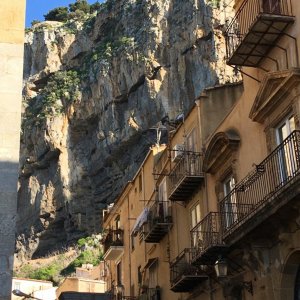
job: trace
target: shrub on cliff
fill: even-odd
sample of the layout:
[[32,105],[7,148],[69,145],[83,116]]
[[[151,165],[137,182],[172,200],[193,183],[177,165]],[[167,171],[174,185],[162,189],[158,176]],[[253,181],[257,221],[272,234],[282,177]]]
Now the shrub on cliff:
[[58,7],[49,11],[44,17],[46,21],[55,21],[66,22],[68,19],[69,12],[67,7]]
[[82,252],[81,252],[77,258],[69,264],[66,268],[62,270],[60,274],[63,276],[68,276],[73,273],[75,272],[77,267],[81,267],[84,264],[91,264],[94,266],[100,265],[99,264],[102,259],[103,255],[99,248],[95,248],[93,249],[86,250]]
[[24,105],[26,106],[25,114],[23,116],[23,122],[22,127],[24,128],[30,125],[39,125],[46,119],[52,117],[58,116],[64,113],[70,104],[74,103],[80,99],[80,78],[78,74],[75,70],[70,70],[68,71],[59,71],[53,74],[49,79],[45,87],[41,91],[38,96],[28,100]]
[[76,0],[76,2],[72,4],[69,4],[69,11],[71,12],[75,12],[76,10],[80,10],[84,12],[85,13],[90,13],[90,6],[86,0]]
[[98,1],[93,4],[90,5],[87,1],[88,0],[76,0],[76,2],[72,4],[69,4],[69,7],[58,7],[51,10],[46,14],[44,16],[45,20],[48,21],[56,21],[65,22],[72,19],[83,19],[84,16],[88,14],[93,13],[99,10],[100,10],[103,5],[98,2]]

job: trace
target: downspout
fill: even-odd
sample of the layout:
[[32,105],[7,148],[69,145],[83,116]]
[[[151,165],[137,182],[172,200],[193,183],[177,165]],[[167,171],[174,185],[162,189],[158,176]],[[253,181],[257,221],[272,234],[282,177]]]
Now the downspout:
[[131,268],[131,252],[132,246],[131,241],[132,243],[131,237],[130,220],[131,220],[130,215],[129,197],[129,196],[127,194],[127,213],[129,225],[128,231],[129,243],[128,242],[129,248],[129,293],[131,297],[131,284],[132,279]]
[[[144,172],[144,167],[143,165],[141,172],[142,170],[142,185],[143,199],[146,200],[145,197],[146,197],[145,194],[145,187]],[[144,257],[146,263],[147,260],[147,251],[146,244],[144,241]],[[145,208],[145,201],[143,201],[144,208],[143,209]],[[153,156],[153,153],[152,154]]]

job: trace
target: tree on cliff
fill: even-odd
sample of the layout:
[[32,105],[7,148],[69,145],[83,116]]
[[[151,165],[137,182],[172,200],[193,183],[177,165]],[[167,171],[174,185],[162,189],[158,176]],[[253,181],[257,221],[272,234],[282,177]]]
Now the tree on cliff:
[[45,15],[44,16],[46,21],[56,21],[65,22],[70,19],[79,19],[83,17],[84,15],[98,11],[101,7],[101,5],[98,1],[91,5],[86,1],[88,0],[76,0],[76,2],[72,4],[69,4],[69,8],[67,7],[61,7],[55,8],[51,10]]
[[44,17],[46,21],[57,21],[64,22],[68,20],[68,13],[69,15],[68,8],[66,7],[58,7],[49,11]]
[[72,12],[77,12],[75,11],[79,10],[85,13],[90,13],[90,6],[86,0],[75,0],[77,1],[73,4],[69,4],[69,11]]

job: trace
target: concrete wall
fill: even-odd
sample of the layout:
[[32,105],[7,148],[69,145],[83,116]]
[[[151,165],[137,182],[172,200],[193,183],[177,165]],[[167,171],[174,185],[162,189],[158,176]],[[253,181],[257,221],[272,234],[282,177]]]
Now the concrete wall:
[[[37,291],[40,291],[49,290],[49,293],[51,293],[50,289],[53,287],[53,283],[48,281],[37,280],[18,278],[13,278],[12,285],[12,290],[17,289],[27,294],[32,294]],[[18,300],[21,298],[18,296],[12,295],[12,300]],[[44,294],[42,299],[46,299],[47,294]],[[56,298],[55,297],[51,299],[53,300]]]
[[0,300],[11,299],[11,286],[14,248],[15,244],[15,229],[16,213],[19,152],[21,104],[23,57],[23,46],[25,15],[25,0],[16,0],[12,1],[1,1],[0,6],[0,55],[1,59],[0,64],[0,288]]
[[93,280],[81,278],[71,277],[67,278],[63,281],[63,282],[58,288],[56,292],[57,298],[59,298],[60,294],[64,292],[72,292],[70,291],[76,292],[80,292],[85,293],[83,292],[90,293],[104,293],[106,289],[106,285],[104,281],[100,280]]

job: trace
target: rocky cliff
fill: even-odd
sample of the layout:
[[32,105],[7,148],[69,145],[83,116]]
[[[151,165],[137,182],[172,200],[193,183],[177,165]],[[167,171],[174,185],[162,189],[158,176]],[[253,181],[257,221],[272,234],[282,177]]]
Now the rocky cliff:
[[34,25],[26,34],[24,70],[24,102],[21,143],[20,178],[18,207],[19,213],[17,248],[17,256],[20,260],[26,257],[36,257],[84,234],[101,230],[102,209],[116,197],[122,187],[133,175],[151,144],[155,144],[155,131],[150,129],[166,115],[171,120],[191,107],[196,96],[206,87],[240,80],[234,70],[224,64],[225,49],[223,33],[224,23],[232,15],[232,9],[221,1],[187,0],[109,0],[101,8],[96,16],[87,16],[85,21],[45,22]]

